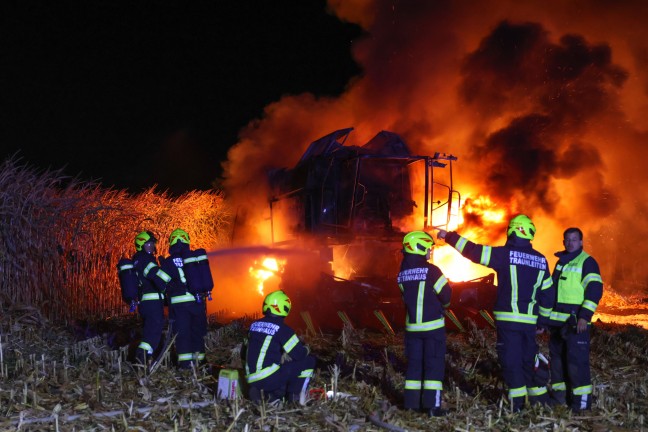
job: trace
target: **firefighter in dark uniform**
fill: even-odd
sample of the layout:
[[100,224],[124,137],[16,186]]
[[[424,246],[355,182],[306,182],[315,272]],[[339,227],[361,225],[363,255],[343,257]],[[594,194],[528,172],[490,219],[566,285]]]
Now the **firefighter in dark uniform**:
[[[292,402],[300,402],[300,395],[305,393],[312,375],[316,360],[309,352],[308,347],[301,342],[292,328],[284,323],[285,317],[289,314],[291,307],[291,302],[289,298],[282,290],[271,292],[266,296],[263,303],[263,318],[252,323],[249,329],[246,352],[246,380],[249,385],[250,397],[253,401],[259,401],[262,397],[270,401],[286,398]],[[281,361],[286,354],[291,361]]]
[[444,239],[465,257],[476,263],[492,268],[497,272],[498,286],[494,311],[497,334],[497,352],[504,379],[509,389],[508,393],[513,411],[519,411],[523,408],[527,397],[531,403],[549,403],[546,385],[539,381],[534,371],[535,359],[539,349],[536,340],[537,326],[547,326],[555,294],[546,257],[532,247],[531,241],[535,236],[536,228],[531,219],[525,215],[517,215],[510,220],[507,232],[507,240],[504,246],[495,247],[476,244],[454,232],[439,231],[438,237]]
[[169,285],[168,295],[169,301],[169,317],[173,324],[173,331],[176,336],[175,343],[178,368],[183,369],[190,369],[192,361],[195,365],[204,360],[205,356],[204,338],[207,332],[207,323],[205,302],[200,293],[192,293],[188,286],[186,274],[184,270],[184,258],[190,250],[190,238],[187,232],[179,228],[172,232],[169,238],[169,252],[170,256],[162,261],[162,269],[171,276],[172,281]]
[[157,239],[151,231],[144,231],[135,236],[135,244],[136,252],[132,259],[139,283],[140,299],[138,310],[143,322],[142,339],[137,350],[136,357],[139,362],[146,365],[160,343],[164,324],[164,303],[166,287],[171,279],[169,275],[159,268],[155,255]]
[[583,232],[578,228],[568,228],[563,234],[565,250],[554,254],[559,258],[552,276],[556,293],[556,302],[551,313],[549,341],[552,397],[559,403],[570,405],[573,411],[590,410],[592,389],[589,357],[590,331],[591,319],[603,294],[603,285],[598,264],[595,259],[583,251]]
[[445,369],[446,338],[444,318],[444,309],[450,305],[451,290],[446,278],[438,267],[428,262],[434,241],[428,233],[421,231],[413,231],[403,237],[403,258],[397,279],[406,308],[405,347],[408,364],[405,378],[404,399],[404,408],[425,412],[432,416],[440,416],[446,413],[441,407],[442,397],[442,385]]

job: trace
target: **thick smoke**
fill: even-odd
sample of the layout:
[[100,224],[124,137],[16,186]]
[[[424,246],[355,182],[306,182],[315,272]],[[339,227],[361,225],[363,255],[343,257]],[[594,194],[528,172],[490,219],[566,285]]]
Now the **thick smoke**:
[[[648,2],[575,1],[552,4],[550,8],[543,2],[487,1],[425,1],[329,1],[329,8],[342,19],[361,24],[367,34],[353,44],[353,54],[364,74],[351,80],[345,93],[336,98],[318,99],[310,95],[287,95],[265,109],[264,117],[251,123],[241,134],[241,140],[230,152],[226,168],[226,183],[230,197],[237,198],[253,229],[267,224],[267,193],[265,179],[267,168],[294,166],[310,142],[337,129],[354,126],[353,143],[362,145],[382,129],[399,133],[416,153],[448,152],[460,156],[455,173],[456,187],[473,197],[484,195],[510,214],[521,211],[532,216],[539,227],[535,245],[549,256],[560,247],[562,230],[568,226],[580,226],[585,232],[585,246],[601,263],[604,279],[616,287],[646,285],[648,271],[636,265],[646,246],[625,247],[624,238],[643,238],[648,229],[645,221],[648,175],[645,164],[648,109],[648,29]],[[490,234],[476,240],[488,243],[501,240],[502,227],[493,227]],[[478,218],[468,215],[467,222],[479,224]]]
[[[588,124],[617,107],[615,90],[621,87],[628,73],[611,62],[611,51],[608,45],[589,45],[582,36],[564,35],[557,44],[550,42],[548,33],[537,23],[527,23],[516,25],[506,21],[499,24],[482,42],[476,51],[469,54],[462,69],[463,81],[460,88],[460,93],[464,101],[485,117],[493,117],[509,112],[520,112],[505,127],[492,133],[473,147],[471,154],[483,167],[486,190],[500,201],[507,203],[518,201],[528,208],[540,208],[552,215],[560,204],[561,196],[556,190],[554,179],[570,179],[585,171],[593,173],[602,180],[605,168],[598,150],[591,144],[573,142],[573,137],[579,135]],[[597,217],[611,215],[618,199],[612,194],[606,205],[588,209]],[[601,194],[609,188],[603,181],[582,190],[582,195]]]

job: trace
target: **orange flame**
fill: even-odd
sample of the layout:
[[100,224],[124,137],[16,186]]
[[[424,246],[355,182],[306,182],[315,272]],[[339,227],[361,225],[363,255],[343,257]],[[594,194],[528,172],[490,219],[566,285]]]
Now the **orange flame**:
[[[460,231],[461,235],[475,242],[479,242],[493,237],[493,227],[500,227],[507,219],[507,211],[501,208],[487,196],[479,195],[475,198],[467,197],[462,204],[461,211],[450,218],[449,229],[456,229]],[[448,279],[455,281],[467,281],[488,275],[494,271],[483,266],[473,263],[462,256],[452,248],[446,245],[441,245],[434,250],[433,257],[433,262],[441,268]]]
[[266,280],[273,276],[277,276],[281,274],[285,265],[285,260],[278,261],[276,258],[265,257],[259,267],[258,261],[255,261],[253,266],[249,268],[249,272],[257,281],[257,290],[262,297],[264,294],[264,284]]

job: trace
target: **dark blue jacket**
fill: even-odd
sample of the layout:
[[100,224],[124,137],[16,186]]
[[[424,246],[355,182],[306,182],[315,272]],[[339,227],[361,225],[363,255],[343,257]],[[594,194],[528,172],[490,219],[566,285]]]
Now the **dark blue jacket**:
[[147,295],[158,294],[162,300],[166,290],[167,284],[171,279],[169,275],[160,268],[154,256],[142,250],[135,253],[132,259],[134,268],[138,276],[141,294],[140,296],[142,300],[151,300],[152,298],[143,297]]
[[555,297],[552,281],[546,257],[538,251],[534,250],[529,240],[520,238],[513,234],[509,236],[504,246],[491,247],[474,243],[454,232],[448,232],[445,240],[465,257],[476,263],[489,267],[496,271],[498,284],[497,296],[494,308],[494,314],[498,326],[507,328],[522,329],[538,325],[547,325]]
[[433,331],[444,327],[444,308],[450,304],[451,290],[446,278],[437,266],[428,262],[424,256],[413,254],[405,253],[397,279],[407,311],[406,326],[406,332],[420,332]]
[[184,295],[188,293],[187,281],[183,269],[183,258],[190,248],[186,243],[181,242],[177,242],[169,248],[170,257],[166,258],[161,258],[160,261],[162,270],[166,272],[172,279],[172,281],[169,285],[168,296],[172,297]]
[[261,319],[252,323],[249,329],[246,360],[246,377],[249,383],[259,381],[272,375],[280,368],[282,355],[285,351],[293,360],[303,360],[308,354],[308,349],[299,339],[293,329],[284,323],[284,318],[270,314],[267,314]]

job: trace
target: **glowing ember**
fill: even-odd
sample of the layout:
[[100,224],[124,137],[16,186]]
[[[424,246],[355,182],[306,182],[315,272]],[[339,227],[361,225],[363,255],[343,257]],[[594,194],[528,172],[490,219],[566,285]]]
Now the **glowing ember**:
[[257,289],[260,295],[264,296],[264,284],[266,280],[281,273],[285,264],[285,259],[280,262],[276,259],[267,257],[263,259],[260,266],[256,260],[253,266],[249,268],[249,272],[257,281]]

